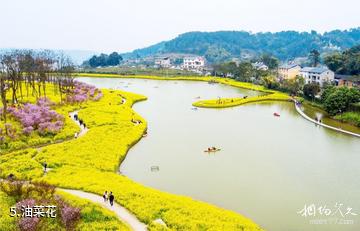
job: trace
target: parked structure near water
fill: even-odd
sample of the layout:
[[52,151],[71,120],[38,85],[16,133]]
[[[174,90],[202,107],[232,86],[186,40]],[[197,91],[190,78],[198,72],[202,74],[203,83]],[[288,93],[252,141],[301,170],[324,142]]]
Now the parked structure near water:
[[278,77],[281,79],[292,79],[299,75],[300,73],[301,68],[300,65],[296,64],[284,64],[280,66],[279,65],[278,72]]
[[335,76],[334,72],[325,67],[305,67],[301,69],[300,74],[305,80],[306,83],[318,83],[321,87],[325,84],[323,83],[329,83],[334,82]]

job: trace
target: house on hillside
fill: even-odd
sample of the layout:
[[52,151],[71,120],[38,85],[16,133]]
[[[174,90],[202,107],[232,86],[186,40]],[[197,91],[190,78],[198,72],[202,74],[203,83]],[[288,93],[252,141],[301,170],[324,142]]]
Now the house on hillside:
[[267,65],[266,65],[262,62],[255,62],[257,63],[252,63],[252,65],[256,70],[260,70],[267,71],[269,69]]
[[300,74],[305,80],[306,83],[317,83],[322,87],[324,83],[328,82],[329,83],[334,82],[335,76],[334,72],[325,67],[305,67],[301,69]]
[[171,67],[171,61],[170,57],[160,57],[162,58],[157,58],[155,61],[155,65],[158,67],[163,68],[167,68]]
[[335,82],[337,86],[341,87],[343,86],[351,88],[354,87],[360,87],[360,78],[359,76],[345,75],[340,75],[336,74],[335,77]]
[[278,78],[281,79],[292,79],[296,77],[296,76],[300,74],[301,66],[297,64],[284,64],[280,66],[279,65],[278,72]]
[[185,57],[183,60],[183,69],[188,70],[198,71],[202,71],[205,66],[205,58],[199,56],[196,56],[192,57]]

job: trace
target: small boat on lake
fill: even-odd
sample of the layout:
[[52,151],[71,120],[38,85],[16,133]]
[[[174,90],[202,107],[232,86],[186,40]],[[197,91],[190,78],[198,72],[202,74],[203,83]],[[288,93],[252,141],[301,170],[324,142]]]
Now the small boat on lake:
[[221,151],[221,149],[215,148],[209,148],[206,150],[204,150],[204,152],[211,153]]
[[280,117],[280,114],[276,112],[274,112],[273,115],[277,117]]

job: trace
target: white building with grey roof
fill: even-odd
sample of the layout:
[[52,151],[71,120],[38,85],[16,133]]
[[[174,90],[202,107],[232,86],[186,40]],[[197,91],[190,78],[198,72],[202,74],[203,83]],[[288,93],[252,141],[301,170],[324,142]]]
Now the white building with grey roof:
[[335,77],[335,73],[327,68],[325,67],[305,67],[300,70],[300,75],[304,78],[306,83],[317,83],[322,87],[326,82],[330,83],[334,81]]

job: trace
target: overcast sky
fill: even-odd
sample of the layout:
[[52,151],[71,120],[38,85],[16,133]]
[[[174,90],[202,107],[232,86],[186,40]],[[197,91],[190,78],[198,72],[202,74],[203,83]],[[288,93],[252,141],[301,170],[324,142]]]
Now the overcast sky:
[[165,40],[169,40],[184,32],[193,31],[244,30],[253,32],[290,30],[307,31],[314,29],[321,32],[337,29],[346,29],[360,26],[360,0],[343,0],[339,1],[331,0],[30,0],[0,0],[0,48],[34,48],[77,49],[110,52],[115,50],[122,52],[144,47]]

